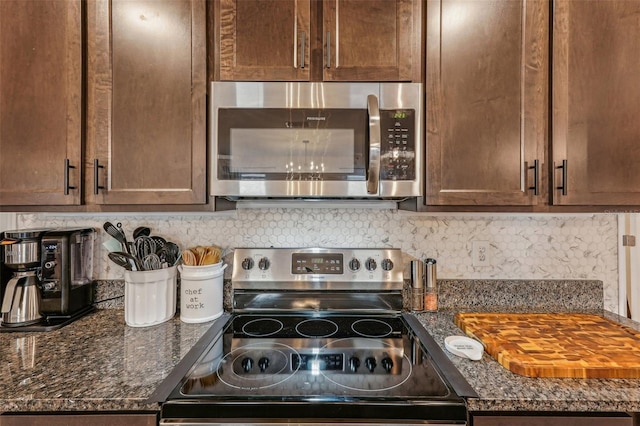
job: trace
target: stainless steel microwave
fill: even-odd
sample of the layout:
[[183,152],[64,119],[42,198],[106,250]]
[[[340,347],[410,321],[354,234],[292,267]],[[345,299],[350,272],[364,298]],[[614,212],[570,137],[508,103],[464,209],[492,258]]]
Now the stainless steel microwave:
[[422,195],[422,154],[423,144],[422,117],[422,85],[417,83],[332,83],[246,82],[212,82],[210,93],[210,114],[211,196],[233,200],[264,199],[342,199],[399,200]]

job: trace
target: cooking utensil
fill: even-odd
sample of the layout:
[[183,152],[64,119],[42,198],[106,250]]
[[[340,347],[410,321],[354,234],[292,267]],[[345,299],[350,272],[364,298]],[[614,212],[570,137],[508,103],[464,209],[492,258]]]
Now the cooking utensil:
[[103,228],[107,233],[118,241],[122,245],[124,252],[125,250],[128,254],[132,254],[126,238],[123,231],[112,224],[112,223],[108,221],[104,223]]
[[140,226],[142,227],[138,227],[134,230],[133,235],[134,240],[141,236],[150,236],[151,231],[152,230],[148,227]]
[[157,249],[158,248],[163,246],[168,242],[163,237],[157,236],[152,236],[149,238],[151,238],[155,241]]
[[148,256],[156,253],[157,249],[156,243],[154,239],[148,236],[140,236],[134,241],[135,251],[136,257],[141,261]]
[[181,255],[182,261],[183,264],[189,266],[197,266],[198,260],[193,252],[189,249],[185,249],[182,253]]
[[161,269],[162,267],[162,263],[159,256],[157,254],[153,253],[151,254],[146,256],[143,260],[143,266],[144,270],[154,270]]
[[109,251],[108,256],[113,262],[127,270],[134,270],[129,258],[128,257],[122,256],[121,252],[110,252]]
[[177,261],[180,255],[180,251],[179,246],[175,243],[169,241],[163,246],[158,248],[156,252],[162,262],[167,264],[172,267]]
[[142,264],[137,258],[133,256],[128,253],[122,252],[112,252],[108,254],[109,258],[115,263],[123,267],[128,270],[133,271],[138,271],[144,269]]

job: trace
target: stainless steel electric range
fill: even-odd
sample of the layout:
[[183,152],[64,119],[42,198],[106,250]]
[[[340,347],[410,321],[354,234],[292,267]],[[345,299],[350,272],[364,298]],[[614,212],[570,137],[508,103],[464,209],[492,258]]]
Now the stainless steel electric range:
[[[235,249],[232,279],[234,311],[215,322],[200,342],[184,359],[164,383],[178,384],[168,391],[161,410],[160,425],[224,425],[311,424],[458,425],[466,423],[465,397],[476,397],[475,393],[429,334],[414,316],[402,313],[403,264],[402,253],[397,249],[338,249],[308,248],[302,249]],[[156,393],[163,394],[162,385]]]

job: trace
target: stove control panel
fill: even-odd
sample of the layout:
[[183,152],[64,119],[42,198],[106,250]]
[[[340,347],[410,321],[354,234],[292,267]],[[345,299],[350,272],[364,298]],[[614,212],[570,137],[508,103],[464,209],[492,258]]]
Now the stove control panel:
[[306,285],[312,290],[322,290],[325,282],[333,289],[366,289],[364,290],[402,288],[403,280],[403,263],[402,254],[399,249],[349,249],[305,248],[237,248],[234,253],[234,263],[232,277],[233,288],[270,289],[288,289],[292,286],[299,290]]

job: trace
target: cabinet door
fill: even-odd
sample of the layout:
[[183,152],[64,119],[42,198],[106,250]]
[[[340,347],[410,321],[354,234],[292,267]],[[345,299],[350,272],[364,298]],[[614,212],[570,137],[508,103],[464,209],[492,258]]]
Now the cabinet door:
[[421,36],[421,0],[323,0],[323,80],[330,81],[420,81],[422,65],[420,44]]
[[552,144],[554,168],[553,203],[572,205],[640,205],[640,80],[640,2],[636,0],[602,1],[578,1],[558,0],[554,2],[553,43],[553,137]]
[[219,38],[216,64],[219,68],[219,80],[278,80],[305,81],[309,80],[310,51],[311,40],[310,27],[310,0],[221,0],[215,4],[220,8],[214,13],[219,17],[216,21],[218,26]]
[[80,203],[81,161],[81,99],[82,81],[81,2],[65,0],[42,1],[38,0],[2,0],[0,4],[0,205],[71,205]]
[[87,2],[88,47],[87,174],[87,202],[99,204],[197,204],[206,202],[206,91],[205,0],[96,0]]
[[518,206],[537,205],[542,198],[534,193],[542,193],[541,173],[547,136],[549,3],[543,0],[486,1],[460,0],[428,0],[427,5],[426,63],[427,129],[426,143],[427,161],[426,186],[426,203],[433,205],[511,205]]

